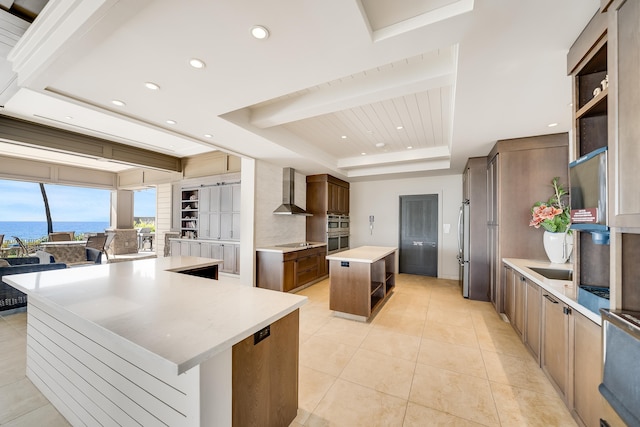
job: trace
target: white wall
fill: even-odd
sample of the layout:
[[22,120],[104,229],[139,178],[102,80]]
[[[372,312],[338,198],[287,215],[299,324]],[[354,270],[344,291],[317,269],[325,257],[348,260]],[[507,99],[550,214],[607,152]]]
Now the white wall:
[[[456,256],[458,252],[457,241],[457,224],[459,209],[462,199],[462,175],[450,175],[448,176],[399,179],[362,182],[355,182],[350,184],[350,198],[351,236],[350,244],[352,248],[365,245],[399,246],[399,197],[407,195],[438,194],[439,206],[439,234],[438,277],[449,279],[458,279],[459,269]],[[373,235],[369,230],[369,215],[374,215],[375,219],[374,224]],[[445,224],[449,225],[450,229],[448,233],[444,233]]]
[[[305,241],[306,229],[306,217],[302,216],[278,215],[273,214],[274,210],[282,204],[283,178],[283,168],[264,161],[257,160],[256,164],[255,209],[255,243],[257,247],[271,246],[277,244]],[[296,172],[295,177],[295,204],[304,209],[306,205],[306,177]]]

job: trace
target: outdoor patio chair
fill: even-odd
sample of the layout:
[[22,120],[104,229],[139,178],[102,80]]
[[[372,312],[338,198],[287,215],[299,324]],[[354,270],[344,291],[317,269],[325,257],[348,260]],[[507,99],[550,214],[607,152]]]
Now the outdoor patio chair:
[[95,236],[88,236],[85,247],[96,249],[104,253],[106,253],[105,245],[107,240],[107,235],[103,233],[99,233]]
[[53,242],[56,241],[70,241],[74,240],[74,231],[69,231],[71,232],[55,232],[49,233],[48,240]]
[[107,259],[108,260],[109,260],[109,256],[108,251],[110,247],[112,242],[114,239],[116,235],[116,233],[112,231],[107,231],[106,234],[106,240],[103,249],[103,251]]
[[20,247],[20,249],[18,253],[18,256],[28,256],[36,251],[36,248],[30,248],[29,245],[24,242],[19,238],[15,236],[13,236],[13,237]]

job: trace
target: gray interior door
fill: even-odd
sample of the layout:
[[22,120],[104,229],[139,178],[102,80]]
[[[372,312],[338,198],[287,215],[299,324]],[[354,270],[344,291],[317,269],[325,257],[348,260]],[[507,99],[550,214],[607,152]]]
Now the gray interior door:
[[437,277],[438,229],[438,194],[429,195],[400,196],[400,239],[399,272],[404,273]]

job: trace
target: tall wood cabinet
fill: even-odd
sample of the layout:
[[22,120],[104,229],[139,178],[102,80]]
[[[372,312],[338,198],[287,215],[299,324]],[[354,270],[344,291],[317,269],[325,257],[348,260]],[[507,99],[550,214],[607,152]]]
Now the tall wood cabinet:
[[327,215],[349,215],[349,208],[350,186],[347,182],[326,174],[319,175],[311,175],[306,177],[307,186],[306,197],[306,211],[313,215],[306,218],[306,239],[310,241],[325,242],[327,238]]
[[560,177],[560,183],[568,183],[568,133],[532,137],[498,141],[490,153],[487,173],[488,195],[487,225],[488,231],[488,247],[491,300],[498,312],[503,312],[503,302],[504,282],[502,272],[502,258],[547,259],[543,246],[543,231],[529,226],[532,205],[537,201],[547,200],[552,194],[551,180],[555,177]]

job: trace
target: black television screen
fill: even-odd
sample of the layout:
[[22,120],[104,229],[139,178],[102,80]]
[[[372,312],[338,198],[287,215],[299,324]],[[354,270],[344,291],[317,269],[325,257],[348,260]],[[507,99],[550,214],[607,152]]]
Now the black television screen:
[[592,229],[596,230],[606,228],[607,224],[607,151],[605,147],[594,151],[569,164],[570,181],[571,228],[587,230]]

